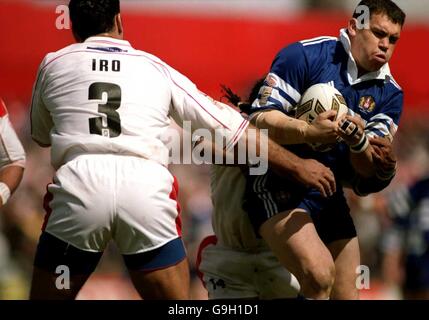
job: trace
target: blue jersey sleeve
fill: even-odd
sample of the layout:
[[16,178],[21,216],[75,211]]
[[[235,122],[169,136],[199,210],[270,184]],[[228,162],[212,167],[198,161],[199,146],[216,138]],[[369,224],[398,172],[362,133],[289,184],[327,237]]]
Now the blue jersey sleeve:
[[302,43],[295,43],[279,51],[272,64],[270,72],[267,76],[259,92],[258,97],[252,104],[251,112],[255,112],[270,109],[278,110],[287,114],[291,112],[299,101],[302,93],[308,80],[309,68]]
[[397,89],[387,97],[382,106],[381,110],[377,114],[370,118],[366,126],[366,133],[370,136],[374,136],[389,137],[393,138],[398,128],[400,116],[401,116],[403,105],[403,92]]

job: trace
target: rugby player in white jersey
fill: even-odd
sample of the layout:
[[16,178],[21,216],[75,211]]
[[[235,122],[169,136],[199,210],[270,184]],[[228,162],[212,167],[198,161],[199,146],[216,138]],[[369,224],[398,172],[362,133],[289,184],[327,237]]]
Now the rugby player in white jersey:
[[[199,91],[191,81],[153,55],[134,49],[128,41],[123,40],[123,29],[118,0],[71,0],[69,6],[73,34],[78,42],[46,56],[39,69],[33,93],[31,117],[33,139],[42,146],[51,148],[51,162],[56,172],[45,199],[46,216],[36,254],[30,295],[30,299],[73,299],[95,268],[108,242],[114,240],[122,255],[136,289],[144,299],[189,299],[189,269],[181,233],[180,211],[177,201],[177,182],[168,170],[168,148],[161,139],[170,125],[170,116],[180,125],[189,120],[193,129],[204,128],[221,133],[226,143],[225,149],[235,151],[237,140],[259,147],[259,134],[254,139],[248,133],[248,122],[231,108],[216,105],[213,100]],[[310,160],[301,161],[294,155],[268,140],[269,166],[281,174],[287,174],[299,182],[316,188],[325,195],[335,192],[335,182],[331,171],[316,161]],[[66,266],[70,273],[69,290],[56,287],[58,266]],[[256,162],[249,157],[248,163]]]

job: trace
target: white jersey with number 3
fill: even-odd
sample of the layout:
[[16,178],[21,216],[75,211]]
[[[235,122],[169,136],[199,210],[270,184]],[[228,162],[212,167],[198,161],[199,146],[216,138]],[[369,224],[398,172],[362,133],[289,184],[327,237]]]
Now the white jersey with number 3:
[[47,55],[40,66],[33,94],[31,121],[33,139],[44,145],[51,145],[52,163],[56,169],[79,154],[102,154],[106,153],[136,156],[155,161],[165,166],[168,164],[168,150],[163,140],[163,136],[170,124],[170,116],[180,125],[185,121],[191,121],[192,129],[205,128],[213,130],[221,130],[225,136],[227,149],[232,147],[246,128],[247,122],[234,109],[214,104],[212,99],[200,92],[190,80],[157,58],[145,52],[133,49],[127,41],[104,37],[92,37],[81,43],[71,45],[59,51]]

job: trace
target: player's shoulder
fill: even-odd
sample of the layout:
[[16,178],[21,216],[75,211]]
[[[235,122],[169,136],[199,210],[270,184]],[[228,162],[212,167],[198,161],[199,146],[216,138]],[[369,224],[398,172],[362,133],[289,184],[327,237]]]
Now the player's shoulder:
[[63,56],[73,52],[77,52],[82,49],[83,51],[83,45],[80,43],[74,43],[76,44],[71,44],[67,46],[56,51],[51,52],[47,53],[42,61],[41,66],[43,68],[50,64],[59,58]]
[[337,41],[339,40],[338,37],[328,36],[319,36],[321,37],[310,38],[312,39],[307,39],[299,41],[299,43],[301,43],[303,47],[313,48],[327,46],[331,45],[332,46],[336,45]]
[[389,75],[386,79],[385,83],[390,90],[391,91],[397,93],[402,93],[403,91],[403,89],[402,88],[394,78],[392,75]]
[[136,54],[146,60],[156,64],[163,65],[167,65],[165,62],[158,57],[152,54],[142,50],[134,49]]
[[143,61],[150,64],[150,65],[158,70],[162,74],[168,78],[170,78],[179,75],[184,77],[184,75],[178,71],[178,70],[171,66],[160,58],[152,54],[145,51],[140,50],[136,50],[136,51]]
[[337,37],[324,36],[314,38],[300,41],[291,44],[283,48],[278,54],[277,58],[282,59],[293,56],[296,58],[305,56],[309,61],[314,62],[317,60],[325,60],[327,55],[331,55],[335,51],[337,47],[339,42]]
[[338,46],[340,42],[337,37],[327,36],[322,36],[320,37],[314,38],[300,41],[299,43],[301,44],[305,55],[312,60],[325,60],[328,55],[332,55],[335,53]]

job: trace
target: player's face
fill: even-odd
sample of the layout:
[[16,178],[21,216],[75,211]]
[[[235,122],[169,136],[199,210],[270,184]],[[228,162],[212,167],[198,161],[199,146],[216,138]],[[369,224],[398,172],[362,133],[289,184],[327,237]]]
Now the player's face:
[[369,28],[358,28],[356,23],[351,22],[349,28],[349,32],[351,40],[351,46],[352,54],[359,68],[363,71],[370,72],[379,70],[384,64],[388,63],[391,58],[397,43],[400,37],[401,30],[401,26],[393,22],[384,14],[375,14],[371,16]]

